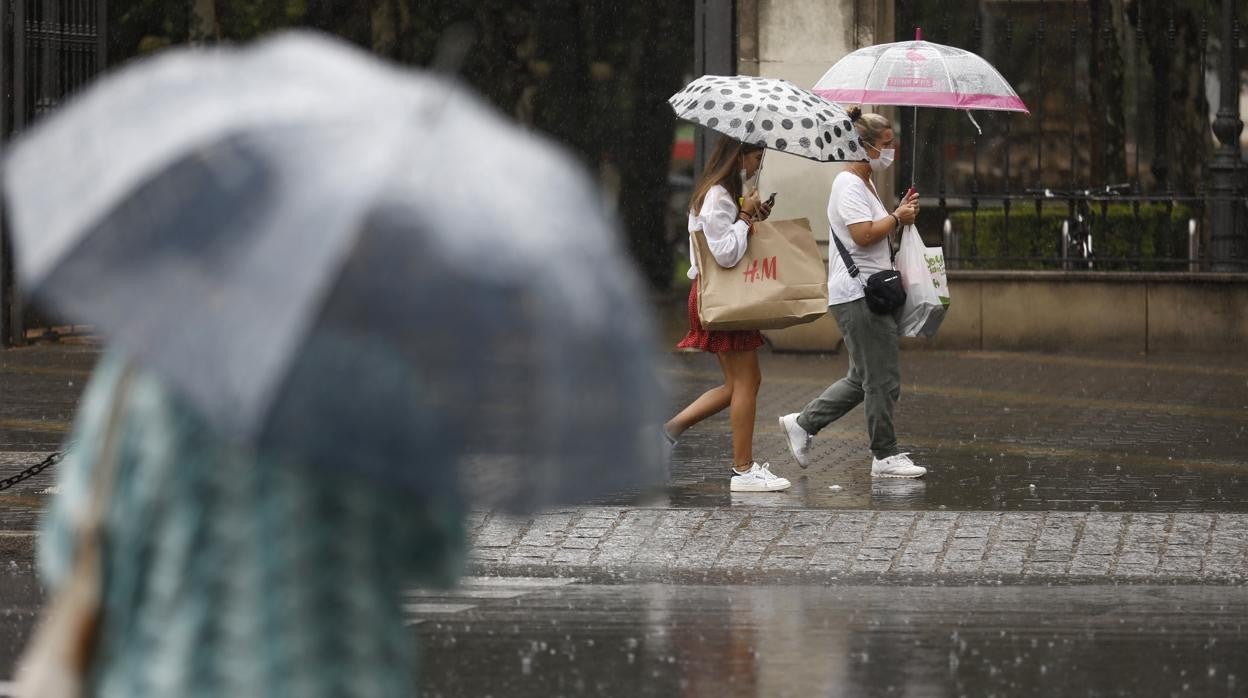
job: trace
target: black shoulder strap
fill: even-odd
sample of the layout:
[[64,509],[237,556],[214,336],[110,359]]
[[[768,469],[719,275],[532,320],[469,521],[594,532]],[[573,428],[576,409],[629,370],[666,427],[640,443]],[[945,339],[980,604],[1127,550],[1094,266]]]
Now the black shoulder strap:
[[836,246],[843,262],[851,278],[857,278],[860,272],[856,264],[837,235],[834,229],[830,227],[830,235]]

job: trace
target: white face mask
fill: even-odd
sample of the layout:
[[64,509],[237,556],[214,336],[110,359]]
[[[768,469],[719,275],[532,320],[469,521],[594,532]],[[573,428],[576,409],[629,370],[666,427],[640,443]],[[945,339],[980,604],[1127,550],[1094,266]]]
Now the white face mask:
[[895,153],[895,149],[891,148],[879,149],[879,157],[870,160],[870,166],[873,171],[877,172],[881,172],[890,167],[894,160]]

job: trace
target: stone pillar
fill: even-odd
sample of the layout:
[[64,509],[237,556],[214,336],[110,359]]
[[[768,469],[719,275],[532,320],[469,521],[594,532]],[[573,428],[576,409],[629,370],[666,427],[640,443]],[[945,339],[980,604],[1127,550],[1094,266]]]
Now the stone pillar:
[[[857,48],[891,40],[893,33],[893,0],[737,0],[738,73],[785,79],[805,89],[810,89],[834,63]],[[832,181],[844,166],[833,163],[820,163],[770,150],[765,158],[760,188],[764,199],[772,190],[779,193],[773,216],[777,218],[808,218],[826,257],[828,237],[826,207]],[[887,201],[893,190],[894,173],[890,171],[875,183]],[[880,112],[896,120],[896,109],[878,108]]]

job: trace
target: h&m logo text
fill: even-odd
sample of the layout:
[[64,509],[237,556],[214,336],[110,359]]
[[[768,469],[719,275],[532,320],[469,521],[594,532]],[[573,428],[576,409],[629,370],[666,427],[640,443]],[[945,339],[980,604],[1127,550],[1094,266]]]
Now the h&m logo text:
[[753,260],[749,266],[743,272],[746,283],[752,283],[760,280],[769,279],[778,279],[778,261],[776,256],[761,260],[761,270],[759,260]]

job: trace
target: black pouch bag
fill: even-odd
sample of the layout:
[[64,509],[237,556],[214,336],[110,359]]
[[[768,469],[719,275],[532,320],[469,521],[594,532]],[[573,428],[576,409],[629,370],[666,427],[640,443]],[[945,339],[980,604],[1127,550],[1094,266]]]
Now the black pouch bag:
[[[875,273],[868,277],[864,287],[866,304],[871,311],[877,314],[892,314],[904,304],[906,297],[900,274],[894,269]],[[861,273],[834,230],[830,229],[830,236],[834,242],[850,276],[857,279]],[[890,262],[896,257],[890,247]]]

